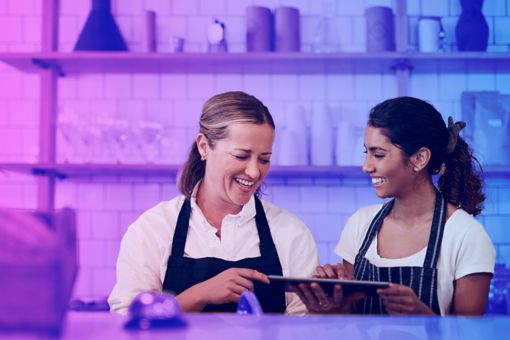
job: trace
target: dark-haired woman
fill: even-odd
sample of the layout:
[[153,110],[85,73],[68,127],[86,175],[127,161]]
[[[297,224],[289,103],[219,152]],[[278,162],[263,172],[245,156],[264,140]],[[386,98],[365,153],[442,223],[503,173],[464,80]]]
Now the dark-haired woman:
[[253,290],[261,303],[264,312],[297,314],[306,312],[305,307],[296,295],[283,292],[282,287],[270,286],[267,275],[312,276],[318,263],[318,255],[313,237],[302,221],[285,210],[258,198],[259,188],[269,169],[275,126],[268,109],[257,98],[242,92],[228,92],[211,97],[204,105],[200,119],[200,130],[192,147],[178,185],[182,195],[159,204],[142,214],[128,229],[122,241],[117,263],[117,282],[109,298],[111,311],[125,312],[133,299],[140,292],[153,291],[157,292],[166,291],[174,293],[184,312],[235,312],[240,296],[244,291]]
[[[458,134],[466,124],[462,122],[454,123],[450,116],[447,126],[440,114],[431,104],[408,96],[383,101],[371,110],[365,133],[366,158],[362,169],[370,176],[378,198],[392,199],[382,205],[363,207],[351,216],[344,228],[335,252],[343,259],[343,263],[335,266],[329,265],[317,268],[319,276],[393,282],[389,288],[379,289],[377,297],[365,297],[359,294],[343,296],[341,286],[336,287],[333,296],[326,296],[318,285],[302,286],[296,291],[311,311],[373,314],[482,315],[485,309],[495,261],[495,250],[482,225],[473,216],[480,214],[485,197],[482,191],[482,181],[474,166],[477,162],[467,144]],[[433,174],[439,174],[438,187],[433,184]]]

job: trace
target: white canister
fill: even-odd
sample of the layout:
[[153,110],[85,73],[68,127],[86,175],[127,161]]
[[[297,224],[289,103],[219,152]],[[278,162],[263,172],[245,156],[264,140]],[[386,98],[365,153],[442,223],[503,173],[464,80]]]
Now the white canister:
[[334,126],[330,114],[329,108],[326,104],[318,103],[314,105],[313,115],[311,120],[310,139],[310,151],[311,165],[318,166],[328,166],[333,164],[333,146],[334,142],[333,131]]
[[418,28],[418,34],[419,52],[438,52],[440,49],[440,35],[442,28],[440,17],[423,17],[419,19]]

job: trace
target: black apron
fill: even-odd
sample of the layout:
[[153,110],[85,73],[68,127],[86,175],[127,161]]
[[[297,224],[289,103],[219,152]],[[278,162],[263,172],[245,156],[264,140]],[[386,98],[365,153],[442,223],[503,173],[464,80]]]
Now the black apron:
[[[263,207],[259,199],[255,196],[256,213],[255,217],[260,243],[260,257],[248,258],[237,261],[229,261],[212,257],[200,258],[196,259],[184,257],[184,253],[191,211],[191,205],[189,199],[185,200],[178,217],[177,224],[173,239],[171,254],[169,258],[163,286],[163,291],[169,291],[176,295],[199,283],[209,279],[226,270],[233,267],[254,269],[268,275],[282,275],[282,269]],[[270,285],[254,280],[254,291],[265,313],[283,313],[286,308],[285,292],[282,287],[275,285]],[[228,303],[221,305],[206,305],[202,312],[236,312],[238,303]]]
[[[365,255],[369,247],[383,223],[384,219],[390,212],[394,204],[395,199],[385,204],[373,219],[360,249],[355,259],[354,268],[354,276],[357,280],[380,281],[387,281],[411,287],[419,299],[433,310],[436,314],[440,315],[440,310],[437,295],[437,263],[440,251],[446,218],[447,212],[447,202],[441,194],[436,189],[436,199],[430,235],[423,267],[377,267],[369,262],[365,257]],[[387,314],[381,299],[378,297],[369,297],[359,300],[357,312],[364,314]]]

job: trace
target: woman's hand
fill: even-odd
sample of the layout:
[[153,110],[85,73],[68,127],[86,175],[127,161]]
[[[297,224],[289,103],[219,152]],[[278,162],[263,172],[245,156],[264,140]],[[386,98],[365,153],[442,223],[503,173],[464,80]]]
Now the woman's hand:
[[[364,294],[360,293],[351,294],[347,296],[343,296],[342,286],[338,284],[334,286],[333,295],[329,296],[326,294],[320,285],[316,283],[309,284],[311,285],[303,284],[293,287],[293,290],[303,302],[309,311],[315,313],[351,313],[353,304],[357,300],[364,297]],[[338,264],[334,266],[330,265],[320,266],[316,268],[317,274],[315,277],[324,278],[352,279],[352,277],[342,264]]]
[[233,302],[238,302],[242,293],[246,291],[253,291],[254,288],[253,281],[256,280],[269,284],[269,280],[267,276],[253,269],[237,268],[231,268],[197,285],[197,288],[200,288],[201,294],[203,296],[205,304],[214,304],[218,305]]
[[411,288],[407,286],[391,283],[389,287],[387,288],[378,289],[377,291],[389,315],[408,315],[412,314],[429,315],[435,315],[435,313],[424,303],[419,299]]

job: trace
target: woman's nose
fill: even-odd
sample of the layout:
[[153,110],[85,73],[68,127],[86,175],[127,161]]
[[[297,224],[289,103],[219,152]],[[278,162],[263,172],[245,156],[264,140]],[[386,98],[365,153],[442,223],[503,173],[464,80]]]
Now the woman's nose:
[[366,173],[370,173],[373,172],[374,168],[370,161],[369,162],[368,154],[365,158],[364,162],[362,166],[362,171]]
[[245,172],[250,178],[254,179],[258,179],[260,175],[259,163],[257,159],[253,159],[248,162],[246,167]]

